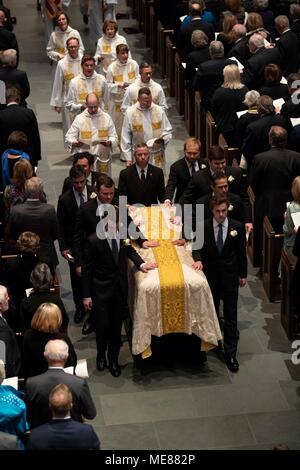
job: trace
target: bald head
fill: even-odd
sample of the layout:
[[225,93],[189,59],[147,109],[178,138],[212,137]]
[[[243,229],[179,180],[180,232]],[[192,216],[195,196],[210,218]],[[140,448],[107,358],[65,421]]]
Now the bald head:
[[276,147],[285,148],[287,143],[287,132],[283,127],[279,126],[272,126],[270,130],[268,135],[269,139],[269,143],[271,147]]
[[99,106],[99,100],[98,96],[94,93],[89,93],[86,98],[86,106],[88,110],[89,114],[95,114],[98,112]]
[[68,358],[69,350],[68,344],[63,340],[49,340],[46,345],[44,352],[44,356],[49,366],[59,366],[63,367],[66,362]]
[[264,39],[261,35],[257,34],[254,34],[250,37],[249,42],[249,49],[252,54],[256,52],[257,50],[262,48],[263,46],[264,48]]
[[232,31],[232,35],[234,39],[235,40],[236,40],[242,37],[246,36],[246,34],[247,30],[245,26],[241,24],[237,24],[233,26]]

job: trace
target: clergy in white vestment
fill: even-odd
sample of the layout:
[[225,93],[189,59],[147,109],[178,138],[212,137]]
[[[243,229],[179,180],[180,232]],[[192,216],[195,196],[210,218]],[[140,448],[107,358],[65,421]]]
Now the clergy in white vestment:
[[101,75],[95,72],[95,60],[93,56],[89,55],[84,55],[81,61],[82,72],[71,80],[68,93],[66,106],[69,111],[75,114],[78,114],[86,109],[86,98],[89,93],[95,93],[99,99],[100,107],[103,109],[108,106],[109,94],[108,86],[105,78]]
[[71,37],[76,37],[79,42],[79,47],[82,56],[84,53],[84,46],[81,39],[79,32],[69,26],[69,19],[66,13],[60,12],[54,19],[55,28],[51,35],[46,49],[48,57],[52,60],[56,62],[60,60],[66,55],[67,51],[66,44],[67,40]]
[[[109,66],[117,57],[116,53],[116,49],[117,45],[122,44],[127,44],[126,38],[118,34],[118,26],[116,22],[111,20],[106,20],[103,25],[103,31],[104,35],[98,40],[95,55],[96,65],[97,69],[105,75]],[[131,57],[130,52],[129,53],[129,57]]]
[[97,156],[94,170],[111,175],[111,155],[118,152],[118,139],[113,121],[110,116],[101,109],[99,105],[99,97],[94,93],[89,93],[86,99],[86,109],[76,117],[66,135],[66,143],[72,153],[88,151],[92,154]]
[[109,113],[113,120],[119,139],[120,139],[124,115],[121,111],[121,106],[125,91],[130,83],[134,82],[139,73],[139,66],[135,60],[128,58],[129,49],[127,44],[119,44],[116,48],[117,58],[108,68],[106,78],[109,88],[110,93],[109,108]]
[[121,135],[121,149],[127,166],[132,165],[134,154],[134,146],[139,143],[146,142],[150,152],[150,163],[164,169],[165,165],[165,148],[172,136],[172,127],[163,108],[153,103],[150,88],[144,87],[139,90],[137,103],[129,107],[125,113]]
[[66,104],[70,81],[75,77],[81,73],[81,63],[82,55],[79,49],[79,41],[77,37],[72,37],[67,40],[66,46],[67,48],[67,53],[63,59],[59,61],[56,70],[54,79],[50,104],[54,109],[57,112],[62,114],[63,138],[70,127],[75,116],[65,107]]
[[152,66],[145,62],[142,62],[139,67],[140,75],[126,90],[121,108],[122,112],[125,113],[126,109],[137,102],[139,89],[143,87],[147,87],[150,89],[153,103],[159,105],[166,111],[168,107],[163,89],[160,84],[152,80]]

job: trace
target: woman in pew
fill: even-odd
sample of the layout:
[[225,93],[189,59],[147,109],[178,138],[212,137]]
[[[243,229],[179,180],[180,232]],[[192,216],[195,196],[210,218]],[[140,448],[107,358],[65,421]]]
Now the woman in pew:
[[216,122],[218,134],[223,133],[225,139],[229,147],[236,147],[235,138],[235,127],[238,121],[237,112],[245,109],[244,100],[248,89],[240,82],[240,72],[235,64],[225,66],[223,71],[224,81],[223,85],[216,90],[212,99],[212,114]]
[[234,40],[232,34],[232,27],[238,23],[237,19],[235,15],[229,11],[226,11],[222,13],[223,17],[222,26],[222,30],[218,35],[216,40],[221,41],[224,47],[224,56],[227,57],[228,52],[229,52],[233,45]]
[[8,220],[10,211],[10,207],[13,205],[20,204],[24,202],[26,198],[25,193],[25,181],[33,176],[33,169],[31,164],[29,160],[21,158],[20,160],[16,162],[14,166],[11,180],[11,184],[7,185],[4,192],[4,199],[6,215],[6,220]]
[[193,47],[193,51],[187,54],[186,61],[186,68],[185,79],[191,83],[196,73],[196,70],[199,65],[200,64],[210,59],[209,48],[208,43],[209,41],[207,36],[202,30],[196,30],[192,32],[191,43]]
[[41,374],[47,371],[48,365],[44,357],[44,352],[45,346],[49,340],[56,339],[62,339],[69,345],[69,356],[65,367],[73,366],[76,367],[77,363],[77,356],[70,338],[65,333],[60,333],[60,329],[62,324],[62,315],[58,306],[53,303],[42,303],[35,312],[31,321],[31,328],[25,332],[23,340],[22,369],[25,378]]
[[295,227],[292,215],[294,213],[300,212],[300,176],[297,176],[293,181],[292,186],[291,193],[292,191],[293,200],[289,204],[285,213],[285,221],[283,227],[284,238],[284,242],[283,249],[290,255],[292,254],[296,236],[297,228]]
[[236,124],[235,133],[235,140],[236,146],[240,149],[242,144],[247,127],[249,124],[255,121],[260,118],[258,111],[258,101],[261,95],[255,90],[251,90],[246,93],[244,103],[248,109],[246,113],[240,116]]
[[7,145],[7,149],[3,153],[1,157],[2,167],[2,183],[4,188],[8,185],[13,174],[14,165],[23,159],[30,161],[30,157],[24,150],[28,145],[28,141],[27,137],[25,133],[21,131],[13,131],[8,138]]
[[281,83],[282,77],[282,72],[279,66],[275,64],[267,64],[264,70],[264,83],[259,92],[262,95],[268,95],[274,100],[282,98],[286,101],[290,99],[290,94],[288,90],[288,85]]

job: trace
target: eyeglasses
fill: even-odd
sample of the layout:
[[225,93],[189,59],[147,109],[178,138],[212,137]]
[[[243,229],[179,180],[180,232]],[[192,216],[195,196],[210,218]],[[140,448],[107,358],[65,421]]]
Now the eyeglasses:
[[67,49],[77,49],[80,47],[78,46],[67,46]]

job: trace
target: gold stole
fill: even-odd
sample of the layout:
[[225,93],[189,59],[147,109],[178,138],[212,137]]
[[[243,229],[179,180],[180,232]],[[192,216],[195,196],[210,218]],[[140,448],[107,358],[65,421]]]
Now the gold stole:
[[[117,84],[120,83],[125,83],[123,82],[131,83],[135,81],[135,73],[134,68],[132,63],[129,64],[128,68],[123,66],[120,66],[118,62],[114,62],[113,65],[113,82]],[[122,102],[125,92],[125,90],[122,90],[115,94],[114,101],[118,102]],[[121,103],[116,103],[115,106],[115,112],[120,113],[121,111]]]
[[[88,90],[86,80],[79,77],[77,84],[77,103],[85,103],[87,94],[90,93]],[[96,77],[92,82],[92,93],[95,93],[98,97],[101,103],[102,93],[102,87],[100,81],[100,77],[96,76]]]
[[[132,112],[132,134],[133,134],[132,138],[133,144],[139,143],[144,141],[144,131],[142,117],[143,112],[137,108]],[[160,110],[156,108],[152,107],[150,110],[151,116],[152,134],[153,138],[159,138],[161,134],[161,127],[162,123]]]
[[[91,144],[93,135],[92,130],[92,118],[82,116],[83,118],[81,122],[80,133],[80,141],[89,141],[85,143]],[[97,139],[102,140],[108,140],[108,135],[109,117],[106,113],[102,113],[98,117],[97,128]]]
[[55,36],[55,52],[66,55],[65,54],[66,52],[66,48],[64,38],[64,34],[56,33]]

